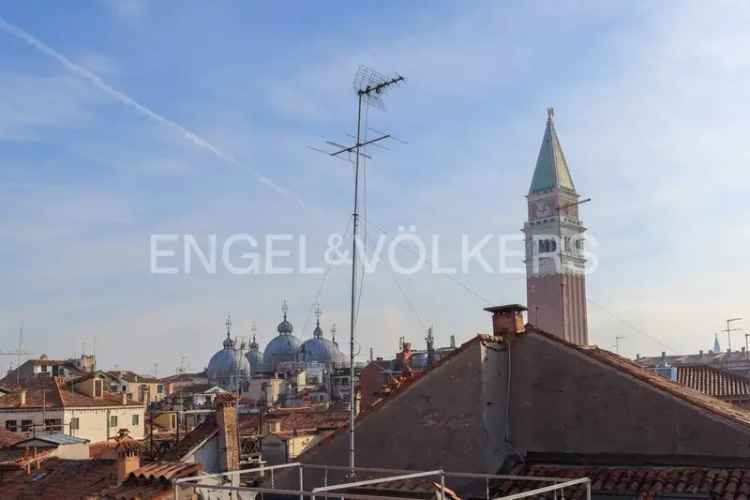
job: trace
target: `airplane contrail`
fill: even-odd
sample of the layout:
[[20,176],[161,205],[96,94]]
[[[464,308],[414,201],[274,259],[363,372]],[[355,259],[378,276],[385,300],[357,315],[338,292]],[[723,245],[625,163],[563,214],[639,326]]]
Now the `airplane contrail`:
[[122,92],[112,87],[94,73],[79,65],[22,29],[8,22],[0,16],[0,29],[26,43],[36,50],[60,63],[66,68],[89,82],[95,87],[147,118],[176,131],[194,145],[208,151],[225,162],[241,168],[249,168],[258,181],[284,196],[292,198],[303,207],[303,201],[293,193],[275,183],[271,179],[244,165],[234,157],[218,148],[207,140],[177,123],[159,114]]

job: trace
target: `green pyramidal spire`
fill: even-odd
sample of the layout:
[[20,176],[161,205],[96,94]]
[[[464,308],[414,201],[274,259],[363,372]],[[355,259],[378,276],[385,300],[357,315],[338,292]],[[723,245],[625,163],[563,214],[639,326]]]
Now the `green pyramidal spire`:
[[548,108],[548,117],[544,137],[539,153],[530,189],[530,193],[538,192],[557,187],[575,192],[575,188],[554,126],[554,112],[553,108]]

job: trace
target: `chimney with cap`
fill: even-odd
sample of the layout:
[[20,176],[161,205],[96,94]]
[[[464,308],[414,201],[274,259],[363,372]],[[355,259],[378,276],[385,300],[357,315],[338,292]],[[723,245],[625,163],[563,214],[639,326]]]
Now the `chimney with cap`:
[[525,306],[518,304],[512,304],[510,305],[490,307],[483,309],[486,311],[492,313],[493,329],[493,335],[496,337],[501,337],[505,335],[525,333],[525,324],[523,316],[523,312],[527,310]]
[[117,447],[116,445],[117,460],[115,465],[117,478],[117,486],[121,485],[128,477],[133,472],[140,468],[140,446],[137,441],[131,438],[126,429],[121,429],[116,437]]
[[219,459],[221,467],[223,471],[229,471],[238,470],[240,466],[239,459],[237,415],[234,405],[235,397],[227,392],[216,396],[215,400],[216,408],[216,421],[219,428]]

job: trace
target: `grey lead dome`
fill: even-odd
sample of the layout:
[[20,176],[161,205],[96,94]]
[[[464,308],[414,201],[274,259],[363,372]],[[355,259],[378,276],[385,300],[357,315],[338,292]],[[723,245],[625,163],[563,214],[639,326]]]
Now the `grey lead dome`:
[[211,358],[208,365],[207,371],[208,379],[224,383],[235,379],[240,376],[247,376],[250,372],[250,365],[248,361],[235,347],[234,341],[228,336],[223,343],[223,349],[214,354]]

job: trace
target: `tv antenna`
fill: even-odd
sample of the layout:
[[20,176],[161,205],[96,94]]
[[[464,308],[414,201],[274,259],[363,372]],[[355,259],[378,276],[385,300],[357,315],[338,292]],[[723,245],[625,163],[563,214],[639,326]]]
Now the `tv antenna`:
[[[33,353],[26,350],[24,346],[24,329],[22,325],[19,329],[19,336],[17,349],[13,350],[6,350],[0,349],[0,356],[16,356],[16,368],[15,366],[17,383],[20,383],[20,367],[22,363],[23,356],[29,356],[33,354]],[[12,367],[12,361],[11,364]]]
[[735,318],[731,318],[726,320],[727,329],[721,331],[727,334],[728,344],[728,348],[730,352],[732,347],[731,340],[731,335],[733,332],[742,331],[742,329],[738,328],[733,328],[731,325],[736,322],[741,321],[745,318],[737,317]]
[[328,145],[337,148],[333,151],[327,151],[316,148],[310,148],[336,158],[341,158],[345,154],[349,156],[349,162],[354,156],[354,195],[352,219],[352,248],[350,328],[350,412],[349,432],[350,438],[349,461],[350,470],[349,474],[352,479],[355,475],[355,443],[354,426],[356,414],[355,373],[355,334],[357,303],[357,239],[359,216],[359,180],[360,158],[370,159],[371,157],[364,149],[368,146],[377,144],[392,137],[387,133],[379,133],[377,138],[367,140],[366,136],[367,126],[363,127],[363,117],[370,106],[385,111],[383,97],[390,89],[403,83],[405,79],[402,75],[385,76],[366,66],[360,66],[357,71],[353,83],[353,89],[357,98],[358,107],[355,144],[348,146],[331,141],[326,141]]

